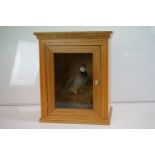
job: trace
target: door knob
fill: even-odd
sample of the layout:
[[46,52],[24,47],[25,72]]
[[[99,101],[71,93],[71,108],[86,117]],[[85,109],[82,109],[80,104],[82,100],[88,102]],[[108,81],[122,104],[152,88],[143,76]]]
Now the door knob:
[[99,80],[95,80],[95,85],[99,85],[100,81],[99,83]]

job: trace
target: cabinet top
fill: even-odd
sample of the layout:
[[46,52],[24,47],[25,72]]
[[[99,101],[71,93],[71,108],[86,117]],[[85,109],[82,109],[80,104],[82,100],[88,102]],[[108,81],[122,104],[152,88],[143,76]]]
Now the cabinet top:
[[44,39],[42,40],[55,39],[108,39],[112,33],[112,31],[91,31],[87,32],[81,31],[79,32],[34,32],[34,34],[37,38],[41,40]]

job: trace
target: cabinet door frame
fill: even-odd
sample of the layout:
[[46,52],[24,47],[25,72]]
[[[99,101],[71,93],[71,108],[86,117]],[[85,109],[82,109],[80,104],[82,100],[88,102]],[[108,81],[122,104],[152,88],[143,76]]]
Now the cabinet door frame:
[[[59,112],[60,110],[63,111],[64,115],[68,115],[72,114],[72,117],[75,117],[73,113],[73,111],[77,111],[79,118],[81,115],[81,120],[83,116],[84,118],[84,113],[90,112],[92,113],[99,114],[101,113],[100,102],[100,84],[96,85],[95,82],[96,80],[100,81],[100,58],[100,47],[98,46],[48,46],[47,48],[46,46],[46,51],[47,69],[47,89],[48,87],[47,95],[48,97],[47,102],[48,112],[48,116],[53,116],[53,112],[56,116],[57,111]],[[60,108],[56,108],[55,105],[55,85],[54,80],[55,82],[54,75],[54,54],[57,53],[80,53],[85,54],[83,53],[88,53],[92,54],[93,58],[93,109],[74,109]]]
[[[73,123],[94,124],[102,124],[106,125],[110,124],[111,108],[109,103],[109,99],[108,94],[109,94],[108,83],[109,79],[108,78],[108,40],[106,39],[57,39],[53,40],[40,40],[40,70],[41,100],[41,115],[40,122],[52,122]],[[48,99],[47,92],[48,94],[47,79],[47,64],[49,60],[48,60],[47,56],[48,52],[50,46],[54,47],[54,46],[58,48],[61,46],[69,46],[80,47],[78,46],[85,47],[95,47],[97,46],[100,51],[100,70],[97,71],[99,71],[101,75],[100,86],[100,103],[97,107],[99,110],[95,112],[91,110],[80,109],[80,113],[78,109],[71,109],[73,110],[67,109],[63,109],[53,110],[51,107],[51,110],[48,110]]]

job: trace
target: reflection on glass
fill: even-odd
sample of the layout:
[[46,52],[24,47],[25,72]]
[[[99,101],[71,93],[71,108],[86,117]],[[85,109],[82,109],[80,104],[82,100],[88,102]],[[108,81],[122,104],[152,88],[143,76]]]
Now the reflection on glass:
[[54,56],[55,76],[55,104],[56,108],[73,108],[88,109],[92,109],[93,107],[93,93],[92,89],[93,85],[92,78],[92,54],[90,53],[84,53],[86,54],[78,53],[74,54],[64,53],[55,53]]

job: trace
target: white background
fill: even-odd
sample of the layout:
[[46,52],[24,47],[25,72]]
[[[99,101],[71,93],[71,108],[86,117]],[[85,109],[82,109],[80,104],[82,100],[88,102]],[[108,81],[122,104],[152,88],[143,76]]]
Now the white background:
[[40,103],[39,86],[39,59],[38,55],[39,51],[38,46],[38,41],[33,34],[33,32],[40,31],[51,31],[49,32],[58,31],[104,31],[109,30],[113,32],[110,43],[110,47],[111,55],[110,53],[111,75],[110,77],[111,81],[111,102],[135,102],[139,101],[142,102],[155,101],[155,68],[154,70],[155,62],[155,27],[138,27],[134,26],[124,27],[119,26],[111,27],[87,27],[79,27],[35,27],[13,27],[0,27],[0,93],[0,105],[21,105],[38,104]]

